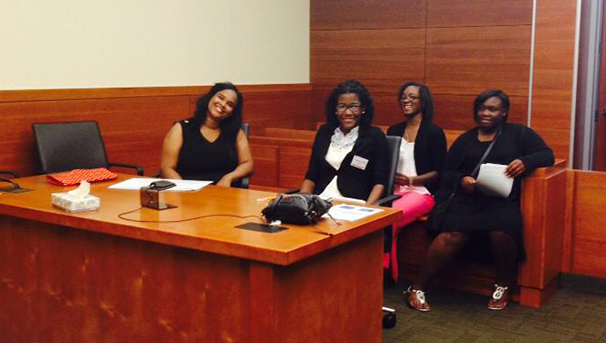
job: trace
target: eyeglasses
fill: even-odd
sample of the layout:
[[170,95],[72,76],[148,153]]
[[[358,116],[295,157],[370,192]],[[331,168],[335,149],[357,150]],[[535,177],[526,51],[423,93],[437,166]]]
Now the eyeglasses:
[[415,102],[419,101],[420,97],[419,96],[409,95],[403,94],[400,100],[400,103],[403,104],[407,101],[407,100],[411,102]]
[[347,109],[350,109],[352,113],[359,113],[362,107],[361,104],[357,103],[352,103],[354,104],[345,105],[347,104],[338,104],[336,108],[338,112],[343,113],[347,111]]

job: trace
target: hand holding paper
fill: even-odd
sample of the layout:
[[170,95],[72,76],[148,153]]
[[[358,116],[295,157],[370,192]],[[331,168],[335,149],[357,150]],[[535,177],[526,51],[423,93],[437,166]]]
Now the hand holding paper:
[[482,191],[485,195],[504,198],[508,197],[511,192],[514,179],[506,175],[506,170],[508,166],[498,164],[486,163],[481,165],[479,173],[476,182],[476,187]]

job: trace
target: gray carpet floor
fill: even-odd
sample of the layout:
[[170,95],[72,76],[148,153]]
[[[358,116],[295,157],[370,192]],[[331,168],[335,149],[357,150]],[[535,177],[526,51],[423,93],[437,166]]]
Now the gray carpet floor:
[[436,287],[429,289],[426,296],[432,307],[431,312],[423,313],[412,310],[405,305],[400,287],[386,284],[384,294],[384,305],[397,309],[397,324],[395,328],[383,330],[383,343],[403,342],[418,343],[447,342],[451,343],[524,342],[606,342],[606,288],[603,281],[592,285],[592,281],[586,278],[563,278],[561,287],[542,309],[535,309],[512,303],[504,311],[491,311],[486,309],[488,297]]

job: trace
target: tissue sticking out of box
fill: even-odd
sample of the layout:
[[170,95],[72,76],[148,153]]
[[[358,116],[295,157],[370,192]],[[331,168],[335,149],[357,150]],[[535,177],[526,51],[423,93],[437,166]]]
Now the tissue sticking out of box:
[[76,189],[63,193],[52,193],[52,204],[69,212],[79,212],[90,211],[98,209],[100,205],[100,200],[97,196],[90,195],[90,184],[86,181],[81,181],[80,185]]
[[75,189],[67,192],[67,194],[71,196],[74,200],[79,201],[83,200],[90,192],[90,182],[89,184],[86,180],[82,180],[84,181],[81,181],[79,186]]

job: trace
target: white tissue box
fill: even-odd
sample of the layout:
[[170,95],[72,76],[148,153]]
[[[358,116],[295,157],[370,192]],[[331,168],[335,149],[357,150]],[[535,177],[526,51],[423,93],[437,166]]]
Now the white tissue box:
[[65,210],[69,212],[80,212],[97,210],[100,206],[100,200],[98,197],[88,194],[82,200],[78,200],[73,196],[67,193],[52,193],[52,204],[55,206]]

